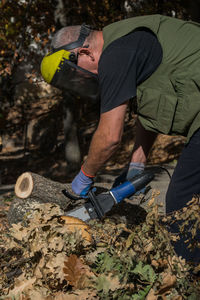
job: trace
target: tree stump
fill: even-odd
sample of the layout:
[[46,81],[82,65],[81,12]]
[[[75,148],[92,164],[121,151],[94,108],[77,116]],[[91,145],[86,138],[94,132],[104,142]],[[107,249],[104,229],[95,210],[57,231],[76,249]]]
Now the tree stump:
[[8,220],[10,224],[15,223],[22,221],[25,215],[35,209],[35,203],[50,203],[57,204],[63,212],[67,211],[85,202],[84,200],[75,201],[65,196],[62,192],[63,189],[70,188],[70,184],[65,184],[53,181],[37,174],[29,172],[21,174],[17,180],[15,186],[15,191],[16,197],[10,207],[8,214]]

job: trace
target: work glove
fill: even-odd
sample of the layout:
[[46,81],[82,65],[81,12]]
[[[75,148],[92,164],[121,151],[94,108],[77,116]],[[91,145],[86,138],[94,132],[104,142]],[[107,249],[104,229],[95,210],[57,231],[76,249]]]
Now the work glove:
[[[139,174],[143,172],[144,170],[145,165],[143,163],[131,162],[125,169],[115,180],[113,184],[113,188],[121,184],[126,181],[130,181],[131,182],[134,177]],[[137,192],[135,195],[139,195],[141,193],[145,194],[146,188],[145,186],[144,188]]]
[[93,178],[84,174],[82,170],[80,170],[80,171],[77,175],[72,182],[71,187],[73,192],[77,195],[81,196],[83,198],[87,198],[87,195],[93,184]]

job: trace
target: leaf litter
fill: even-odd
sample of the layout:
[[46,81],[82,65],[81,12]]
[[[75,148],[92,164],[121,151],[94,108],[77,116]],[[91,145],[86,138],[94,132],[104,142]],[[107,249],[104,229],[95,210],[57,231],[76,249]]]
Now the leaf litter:
[[[158,207],[154,201],[150,201],[149,211],[147,212],[146,219],[136,224],[127,224],[125,219],[110,216],[101,221],[93,220],[88,223],[92,236],[92,240],[84,239],[80,230],[71,231],[62,220],[62,212],[59,207],[53,204],[38,204],[33,214],[23,222],[11,225],[10,229],[2,232],[0,238],[0,299],[5,300],[15,299],[20,300],[84,300],[101,299],[140,300],[144,299],[151,300],[166,300],[170,299],[177,300],[188,299],[192,300],[199,299],[200,295],[199,279],[191,275],[191,267],[182,259],[176,256],[170,242],[172,238],[166,228],[165,223],[173,220],[171,216],[160,217]],[[198,213],[199,199],[195,198],[184,210],[176,213],[176,219],[181,220],[181,229],[184,233],[184,226],[188,226],[189,218],[193,220],[196,229],[200,227],[199,216],[195,218]],[[196,271],[200,270],[200,266],[195,266]],[[193,229],[192,234],[196,236]]]

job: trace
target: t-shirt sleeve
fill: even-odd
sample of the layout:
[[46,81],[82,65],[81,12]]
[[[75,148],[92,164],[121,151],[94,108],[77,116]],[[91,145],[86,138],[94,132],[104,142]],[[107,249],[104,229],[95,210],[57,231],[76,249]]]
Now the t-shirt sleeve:
[[100,89],[101,105],[101,113],[106,112],[120,105],[126,101],[136,96],[137,85],[150,76],[160,63],[162,58],[162,49],[157,39],[152,33],[144,31],[136,31],[113,42],[103,51],[99,62],[98,71]]

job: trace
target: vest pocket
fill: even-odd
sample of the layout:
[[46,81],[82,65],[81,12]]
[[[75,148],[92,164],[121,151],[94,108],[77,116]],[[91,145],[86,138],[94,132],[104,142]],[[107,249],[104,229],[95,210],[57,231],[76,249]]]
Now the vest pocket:
[[165,134],[170,134],[171,132],[177,104],[177,99],[176,94],[165,93],[159,90],[150,88],[146,88],[141,92],[138,93],[138,115],[141,122],[145,129],[151,130]]
[[178,80],[176,81],[176,85],[178,100],[178,104],[176,110],[176,116],[174,120],[173,128],[173,132],[180,134],[184,136],[187,136],[189,131],[191,135],[192,134],[190,128],[192,126],[197,129],[200,126],[196,123],[196,125],[192,124],[199,121],[195,121],[195,120],[200,111],[200,82],[199,78],[196,79],[195,77],[191,78],[184,77],[187,79],[184,81]]

